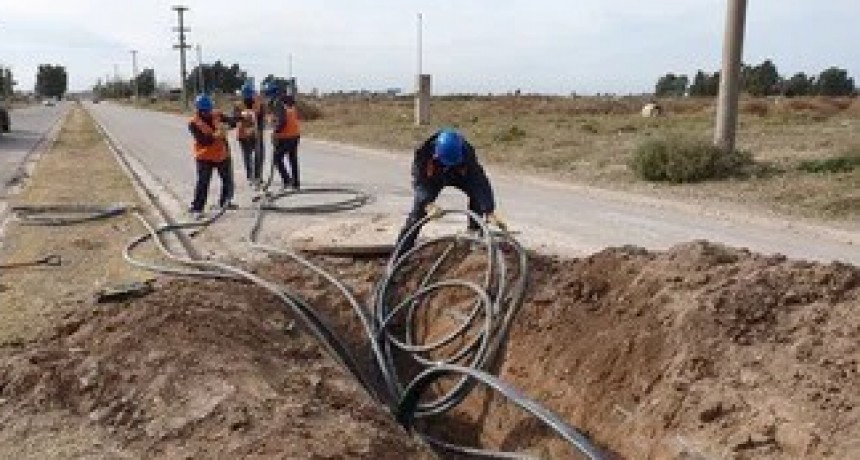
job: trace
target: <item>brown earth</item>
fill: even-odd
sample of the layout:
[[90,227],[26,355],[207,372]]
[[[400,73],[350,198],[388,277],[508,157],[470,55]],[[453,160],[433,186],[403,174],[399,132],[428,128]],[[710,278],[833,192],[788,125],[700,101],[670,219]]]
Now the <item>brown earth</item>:
[[[278,301],[250,285],[209,281],[172,281],[158,287],[156,294],[125,304],[78,313],[37,342],[3,350],[0,354],[0,394],[5,402],[0,408],[0,457],[67,458],[114,456],[121,458],[231,458],[386,459],[435,458],[403,432],[384,411],[375,406],[350,377],[323,355],[322,349],[288,319]],[[71,435],[85,426],[92,439],[70,444],[46,444],[24,449],[14,445],[14,439],[34,440],[45,431]]]
[[[850,459],[860,455],[860,304],[860,270],[840,264],[824,265],[763,256],[707,243],[692,243],[657,253],[631,248],[610,249],[584,259],[535,258],[532,275],[534,292],[514,327],[501,376],[551,408],[626,459],[726,458],[745,459],[821,458]],[[437,430],[465,443],[536,452],[554,458],[569,458],[570,451],[537,423],[503,401],[487,402],[480,392],[467,401],[466,408]],[[306,277],[289,264],[267,268],[264,273],[298,287],[311,302],[328,310],[344,331],[357,331],[351,313],[320,280]],[[378,261],[325,262],[330,269],[351,284],[360,295],[367,295],[383,264]],[[479,277],[483,265],[468,258],[464,263],[474,280]],[[463,266],[451,268],[462,276]]]
[[[583,259],[534,258],[532,295],[514,326],[501,376],[576,425],[625,459],[732,458],[736,459],[857,458],[860,423],[860,315],[857,311],[860,273],[855,267],[797,262],[704,243],[690,243],[659,254],[633,248],[610,249]],[[129,303],[76,316],[43,340],[5,351],[1,359],[5,437],[31,439],[33,429],[96,426],[100,444],[130,456],[255,456],[289,458],[327,446],[319,458],[414,458],[420,451],[302,334],[296,332],[275,302],[254,288],[233,283],[176,281],[159,285],[157,294]],[[571,451],[544,428],[505,402],[478,393],[458,412],[434,427],[451,439],[511,450],[524,450],[552,458],[572,458]],[[292,263],[279,261],[259,268],[258,273],[295,289],[330,316],[338,329],[349,333],[356,350],[364,343],[352,314],[327,283]],[[382,268],[382,260],[315,259],[347,282],[365,299]],[[481,263],[466,259],[467,272],[478,276]]]

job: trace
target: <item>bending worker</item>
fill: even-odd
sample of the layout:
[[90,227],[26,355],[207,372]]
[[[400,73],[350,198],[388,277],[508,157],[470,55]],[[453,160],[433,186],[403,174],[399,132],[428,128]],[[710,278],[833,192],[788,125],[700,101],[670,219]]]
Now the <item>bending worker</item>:
[[247,180],[252,187],[258,190],[262,184],[262,177],[264,158],[264,150],[261,133],[263,132],[265,121],[265,112],[264,105],[256,93],[252,84],[248,82],[241,89],[242,99],[234,113],[237,123],[236,136],[242,150]]
[[[401,244],[398,256],[408,252],[414,245],[420,229],[410,232],[413,226],[426,217],[435,218],[441,217],[442,209],[434,203],[443,188],[447,186],[452,186],[464,192],[468,198],[468,209],[505,231],[506,225],[495,213],[495,202],[491,184],[483,168],[478,162],[474,148],[461,134],[454,130],[446,129],[438,132],[429,138],[416,150],[412,166],[412,175],[414,195],[413,207],[401,232],[397,242]],[[479,223],[469,219],[468,231],[480,231]]]
[[[290,95],[285,95],[281,89],[273,83],[267,90],[268,94],[272,99],[271,107],[273,119],[273,142],[274,146],[273,161],[283,182],[284,189],[291,187],[297,191],[300,187],[300,178],[298,160],[298,148],[300,140],[300,123],[294,97]],[[290,171],[288,172],[284,163],[286,157],[290,162]]]
[[214,109],[214,103],[210,95],[202,94],[195,99],[196,115],[188,122],[188,127],[194,139],[193,148],[196,163],[197,177],[193,201],[190,210],[192,217],[201,218],[207,198],[209,186],[213,170],[217,170],[222,183],[219,205],[221,209],[231,208],[234,190],[231,162],[226,132],[230,127],[235,126],[235,121],[231,118]]

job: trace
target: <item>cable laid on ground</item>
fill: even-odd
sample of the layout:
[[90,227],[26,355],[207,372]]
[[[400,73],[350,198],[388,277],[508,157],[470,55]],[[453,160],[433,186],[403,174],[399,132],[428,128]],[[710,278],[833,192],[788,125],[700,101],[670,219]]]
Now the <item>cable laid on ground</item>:
[[[606,458],[584,435],[541,406],[492,375],[507,339],[512,321],[524,301],[528,270],[525,250],[509,234],[492,232],[478,217],[466,211],[449,211],[445,213],[465,215],[480,225],[483,237],[446,236],[425,241],[398,258],[392,258],[373,295],[372,308],[366,307],[344,283],[294,250],[269,246],[258,242],[265,212],[321,214],[359,208],[372,199],[364,192],[341,188],[323,188],[264,195],[257,205],[255,221],[249,233],[252,246],[258,250],[291,258],[329,281],[351,305],[367,334],[375,367],[363,370],[356,358],[319,313],[296,293],[240,268],[216,261],[196,260],[174,254],[163,241],[162,235],[169,232],[210,226],[224,215],[223,211],[203,221],[154,227],[138,212],[133,213],[147,229],[147,233],[132,240],[124,250],[124,258],[135,266],[163,274],[249,281],[278,297],[337,362],[353,375],[370,395],[393,412],[398,421],[436,447],[457,453],[494,458],[531,458],[523,454],[494,452],[444,442],[422,432],[419,420],[446,413],[463,402],[473,387],[480,383],[502,394],[546,424],[589,459]],[[457,329],[434,343],[421,344],[417,332],[417,318],[427,299],[445,289],[465,289],[475,295],[473,308]],[[435,279],[444,264],[464,244],[486,253],[486,270],[482,284],[454,279]],[[402,283],[411,261],[426,249],[438,245],[447,247],[421,276],[421,281],[412,293],[404,292]],[[277,199],[306,194],[347,194],[352,196],[334,203],[288,207],[276,205]],[[136,260],[133,251],[150,239],[166,257],[181,266],[169,266]],[[458,376],[457,384],[430,402],[421,402],[421,398],[433,384],[449,376]],[[398,354],[407,354],[422,370],[415,376],[408,375],[399,361]],[[428,355],[446,348],[458,340],[465,345],[444,359],[431,359]],[[102,209],[79,206],[78,210],[103,218],[114,214],[114,208]],[[79,217],[51,217],[43,220],[53,226],[81,222]],[[427,220],[415,224],[411,231],[416,232]],[[506,260],[504,250],[512,253],[511,261]]]

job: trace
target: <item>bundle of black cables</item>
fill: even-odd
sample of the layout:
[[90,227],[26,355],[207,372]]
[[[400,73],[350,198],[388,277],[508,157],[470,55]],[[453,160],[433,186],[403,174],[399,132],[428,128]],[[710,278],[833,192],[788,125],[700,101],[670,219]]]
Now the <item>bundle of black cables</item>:
[[[365,332],[370,356],[359,361],[345,341],[334,332],[326,318],[294,292],[243,269],[220,262],[194,260],[177,255],[168,250],[161,237],[167,232],[209,226],[224,214],[219,213],[206,221],[154,227],[141,215],[137,214],[150,232],[131,242],[124,253],[128,261],[146,269],[176,275],[242,279],[252,282],[276,295],[317,339],[330,355],[358,380],[365,390],[379,403],[388,408],[405,428],[416,432],[431,445],[449,452],[488,458],[531,458],[524,454],[498,452],[454,444],[430,435],[422,420],[443,415],[462,404],[475,386],[481,384],[502,394],[519,407],[535,416],[569,443],[575,451],[590,459],[603,459],[607,456],[582,433],[545,408],[493,375],[499,364],[513,320],[523,304],[528,285],[528,259],[526,250],[509,234],[492,230],[477,216],[467,211],[448,211],[444,213],[463,215],[477,223],[481,230],[474,234],[444,236],[425,240],[400,256],[391,258],[369,302],[363,303],[344,282],[294,249],[259,243],[265,213],[319,214],[354,209],[369,203],[371,195],[348,188],[320,188],[261,195],[255,205],[256,218],[248,236],[253,248],[269,254],[287,257],[325,278],[350,304]],[[170,258],[191,268],[169,267],[140,261],[131,257],[134,248],[152,239]],[[428,339],[427,325],[420,320],[431,307],[457,319],[440,338]],[[481,280],[472,281],[445,274],[464,257],[479,258],[484,265]],[[286,206],[278,204],[279,200],[301,195],[338,195],[347,198],[320,205]],[[445,304],[447,295],[458,305],[469,305],[467,313]],[[411,231],[415,232],[428,223],[427,219],[415,224]]]

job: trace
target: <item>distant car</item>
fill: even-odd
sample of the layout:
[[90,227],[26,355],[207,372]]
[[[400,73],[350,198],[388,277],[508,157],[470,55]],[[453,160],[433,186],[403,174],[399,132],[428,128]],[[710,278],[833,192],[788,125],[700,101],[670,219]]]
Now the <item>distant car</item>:
[[52,99],[46,99],[41,103],[45,106],[55,106],[56,102]]
[[9,112],[5,107],[0,106],[0,132],[10,132],[11,124]]

